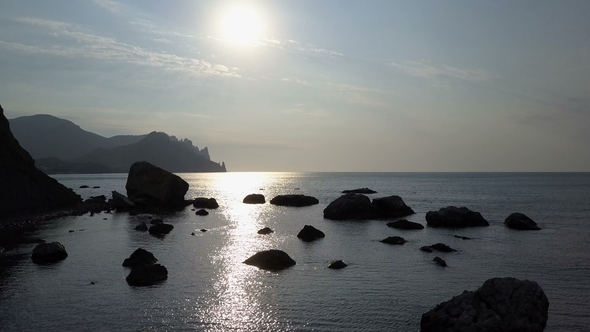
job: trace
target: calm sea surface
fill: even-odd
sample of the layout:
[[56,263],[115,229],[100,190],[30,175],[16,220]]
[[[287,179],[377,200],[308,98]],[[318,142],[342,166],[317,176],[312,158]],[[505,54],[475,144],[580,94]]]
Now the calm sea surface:
[[[100,214],[70,217],[43,225],[36,237],[63,243],[69,254],[66,260],[50,266],[37,266],[29,258],[34,245],[21,245],[18,251],[4,252],[0,269],[0,331],[418,331],[421,314],[465,290],[476,290],[487,278],[508,276],[536,281],[544,290],[550,303],[547,331],[590,331],[590,173],[235,173],[211,174],[181,173],[191,187],[185,198],[214,197],[221,206],[206,216],[196,216],[190,206],[181,212],[163,217],[175,229],[162,239],[133,230],[147,215],[130,216],[125,213]],[[387,227],[384,221],[333,221],[323,219],[322,211],[342,190],[368,187],[379,192],[369,197],[400,195],[417,213],[406,219],[425,224],[425,213],[448,205],[465,206],[480,213],[491,223],[491,227],[456,230],[426,228],[419,231],[401,231]],[[131,288],[124,279],[130,271],[120,265],[138,247],[150,250],[169,271],[169,280],[155,286]],[[55,175],[58,180],[85,198],[101,194],[109,196],[113,189],[125,194],[126,173],[99,175]],[[280,272],[266,272],[241,263],[248,257],[265,248],[285,250],[298,264]],[[263,193],[268,200],[278,194],[304,194],[318,197],[320,205],[300,208],[242,204],[242,199],[250,193]],[[523,212],[537,222],[543,230],[535,232],[514,231],[504,227],[503,220],[512,212]],[[459,252],[439,255],[450,265],[444,269],[431,262],[435,255],[418,251],[420,246],[443,242]],[[325,239],[305,244],[295,237],[304,225],[312,225],[326,233]],[[394,234],[410,241],[402,246],[389,246],[378,241]],[[339,258],[350,265],[342,270],[326,269],[327,263]],[[266,226],[276,231],[272,235],[257,235],[257,230]],[[80,185],[101,186],[96,189],[79,189]],[[468,236],[472,240],[460,240],[452,235]]]

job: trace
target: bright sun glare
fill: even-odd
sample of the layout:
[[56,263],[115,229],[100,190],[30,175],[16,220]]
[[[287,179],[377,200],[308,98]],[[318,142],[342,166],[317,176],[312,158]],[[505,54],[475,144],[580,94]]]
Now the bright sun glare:
[[223,39],[227,40],[233,43],[244,45],[251,44],[259,38],[262,31],[263,25],[261,17],[254,9],[242,6],[239,6],[228,9],[223,17],[222,25]]

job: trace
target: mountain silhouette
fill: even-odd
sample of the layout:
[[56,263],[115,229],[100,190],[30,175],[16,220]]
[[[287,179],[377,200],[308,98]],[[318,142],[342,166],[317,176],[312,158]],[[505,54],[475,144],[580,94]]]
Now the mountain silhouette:
[[49,115],[41,114],[39,115],[25,116],[9,120],[12,132],[23,148],[28,151],[35,161],[36,166],[47,173],[98,173],[127,172],[134,162],[144,160],[172,172],[226,172],[225,165],[211,161],[207,147],[201,150],[188,139],[179,140],[175,137],[162,132],[155,132],[145,135],[121,135],[107,138],[91,132],[84,130],[74,123],[70,121]]

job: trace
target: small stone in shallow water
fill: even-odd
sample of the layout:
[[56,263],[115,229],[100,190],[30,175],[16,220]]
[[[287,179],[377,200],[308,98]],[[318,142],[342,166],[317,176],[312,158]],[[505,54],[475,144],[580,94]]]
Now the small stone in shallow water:
[[207,232],[207,229],[200,229],[201,232]]
[[433,260],[436,264],[440,266],[445,267],[447,266],[446,262],[441,258],[437,256]]
[[347,267],[348,265],[341,260],[335,260],[337,261],[333,261],[329,264],[328,268],[333,269],[341,269]]

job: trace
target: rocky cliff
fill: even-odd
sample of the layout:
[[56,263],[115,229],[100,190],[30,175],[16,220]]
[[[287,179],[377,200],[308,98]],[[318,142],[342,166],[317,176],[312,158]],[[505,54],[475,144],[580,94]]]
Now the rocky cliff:
[[36,168],[33,160],[27,151],[22,148],[11,132],[9,123],[4,115],[4,111],[0,105],[0,219],[6,217],[27,213],[41,212],[74,205],[80,202],[81,198],[70,189],[62,185],[55,180]]

